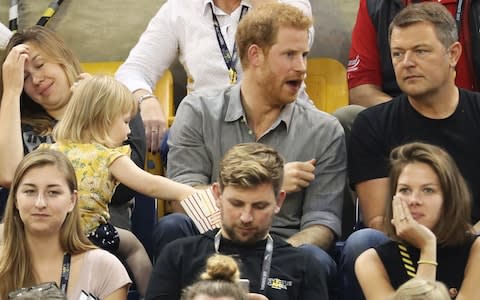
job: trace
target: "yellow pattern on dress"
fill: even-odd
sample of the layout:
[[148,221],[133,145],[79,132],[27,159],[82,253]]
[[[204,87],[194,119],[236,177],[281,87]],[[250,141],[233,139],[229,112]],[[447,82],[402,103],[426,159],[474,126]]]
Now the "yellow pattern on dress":
[[108,207],[112,196],[118,183],[109,171],[109,166],[119,157],[125,155],[130,156],[131,150],[129,145],[122,146],[115,148],[109,148],[96,143],[89,144],[71,143],[62,142],[53,144],[43,144],[38,148],[47,148],[59,151],[65,154],[71,162],[75,170],[78,183],[78,198],[81,217],[81,221],[85,234],[92,232],[101,224],[107,223],[110,218]]

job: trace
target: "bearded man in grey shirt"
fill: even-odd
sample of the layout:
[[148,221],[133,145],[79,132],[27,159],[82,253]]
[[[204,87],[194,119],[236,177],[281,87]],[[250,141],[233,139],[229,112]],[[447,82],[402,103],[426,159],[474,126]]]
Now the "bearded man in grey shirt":
[[[294,246],[301,246],[312,251],[326,266],[330,266],[329,277],[336,272],[335,263],[327,253],[336,237],[341,234],[341,215],[346,172],[346,159],[345,140],[342,127],[334,117],[318,110],[305,101],[296,101],[306,70],[306,56],[308,52],[308,30],[312,23],[311,19],[294,7],[278,4],[270,4],[270,9],[256,9],[243,18],[237,29],[236,42],[244,73],[241,83],[220,91],[202,94],[192,93],[183,99],[178,109],[168,142],[170,149],[168,156],[167,176],[176,181],[196,186],[208,186],[216,180],[221,159],[230,148],[239,143],[256,142],[267,144],[280,152],[286,162],[283,188],[288,194],[280,211],[273,220],[271,233],[281,237]],[[177,236],[194,234],[198,231],[188,217],[180,214],[173,214],[161,219],[154,234],[158,254],[165,243]]]

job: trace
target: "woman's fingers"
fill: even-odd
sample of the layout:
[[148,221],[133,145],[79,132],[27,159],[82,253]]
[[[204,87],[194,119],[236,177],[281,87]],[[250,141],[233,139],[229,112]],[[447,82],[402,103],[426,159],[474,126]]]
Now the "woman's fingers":
[[413,221],[413,219],[412,215],[410,211],[409,204],[408,206],[407,200],[400,198],[400,204],[402,212],[403,217],[402,217],[404,221],[409,222],[409,221]]
[[29,53],[28,46],[24,44],[20,44],[12,48],[12,49],[8,54],[2,66],[4,90],[9,90],[14,92],[20,94],[23,89],[24,82],[25,76],[25,64],[29,57]]
[[393,218],[395,222],[396,223],[397,223],[404,220],[405,216],[402,206],[402,199],[399,197],[395,195],[393,198],[392,202],[393,212]]
[[432,242],[436,240],[434,234],[428,228],[423,225],[419,223],[412,217],[407,200],[400,197],[397,194],[392,201],[394,218],[392,219],[392,223],[395,227],[396,232],[398,236],[402,239],[418,248],[422,248],[427,244]]

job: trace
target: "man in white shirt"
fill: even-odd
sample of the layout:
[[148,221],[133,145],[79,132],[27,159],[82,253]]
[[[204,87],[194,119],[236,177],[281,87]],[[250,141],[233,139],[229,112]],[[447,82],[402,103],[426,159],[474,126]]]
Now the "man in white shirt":
[[[167,0],[150,22],[147,28],[131,51],[128,58],[116,73],[116,78],[127,86],[141,102],[141,115],[145,126],[147,142],[147,147],[152,150],[157,150],[162,137],[166,130],[166,118],[156,98],[152,95],[152,90],[158,80],[177,58],[184,67],[188,77],[187,89],[189,92],[210,89],[223,89],[242,77],[241,66],[235,48],[235,34],[238,23],[242,16],[258,4],[277,0]],[[308,0],[278,0],[295,6],[308,15],[312,15],[311,7]],[[313,27],[311,27],[309,35],[310,47],[313,41]],[[230,54],[231,60],[226,59],[222,53]],[[218,21],[219,33],[215,28],[215,20]],[[222,38],[225,46],[221,46]]]

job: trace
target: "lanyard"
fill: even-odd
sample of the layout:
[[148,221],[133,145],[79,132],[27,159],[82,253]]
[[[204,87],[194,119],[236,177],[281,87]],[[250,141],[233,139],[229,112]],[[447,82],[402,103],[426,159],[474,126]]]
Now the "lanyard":
[[[235,64],[237,59],[236,48],[236,44],[234,43],[232,54],[229,51],[222,33],[220,27],[218,20],[214,12],[212,3],[209,4],[211,9],[214,27],[216,34],[217,40],[224,59],[226,65],[229,72],[230,83],[235,84],[237,80],[237,72],[235,69]],[[248,7],[242,4],[242,8],[239,19],[239,22],[247,11],[248,11]]]
[[455,19],[457,27],[458,33],[458,38],[460,38],[461,24],[461,18],[463,7],[463,0],[457,0],[457,6],[456,10]]
[[[53,0],[44,12],[42,16],[35,25],[45,26],[46,24],[55,13],[64,0]],[[18,0],[10,0],[9,17],[9,29],[14,32],[18,30]]]
[[[266,283],[269,276],[273,251],[273,240],[270,234],[267,235],[267,240],[262,267],[261,276],[261,280],[260,291],[264,291],[266,287]],[[219,253],[220,242],[221,236],[221,228],[217,233],[214,238],[214,242],[215,252]]]
[[44,12],[42,16],[38,21],[36,25],[45,26],[46,24],[55,13],[64,0],[53,0],[49,5],[47,9]]
[[65,253],[64,256],[63,260],[61,277],[60,282],[60,287],[66,296],[67,292],[68,284],[70,271],[71,261],[71,254],[69,253]]
[[14,32],[18,29],[18,0],[10,0],[9,15],[9,29]]

